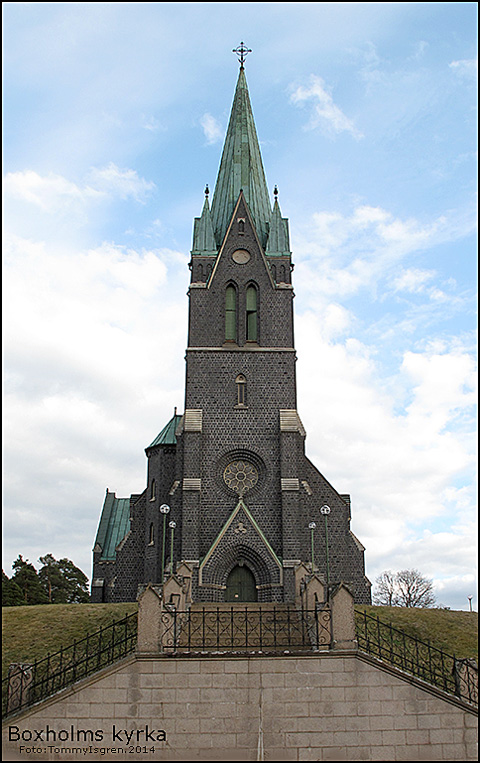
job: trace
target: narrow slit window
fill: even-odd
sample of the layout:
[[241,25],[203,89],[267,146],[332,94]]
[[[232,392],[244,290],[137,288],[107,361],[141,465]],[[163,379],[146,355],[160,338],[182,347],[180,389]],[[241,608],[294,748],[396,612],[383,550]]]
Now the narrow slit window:
[[246,379],[243,374],[239,374],[236,379],[237,391],[237,406],[242,407],[246,407]]
[[152,522],[150,525],[149,540],[149,544],[153,545],[154,543],[154,525]]
[[248,286],[246,294],[246,337],[247,341],[257,341],[258,326],[257,303],[257,289],[253,286]]
[[156,484],[155,479],[152,479],[151,485],[150,500],[152,500],[153,501],[156,497]]
[[225,305],[225,337],[226,341],[236,341],[236,325],[237,321],[236,316],[236,291],[234,285],[229,285],[226,290]]

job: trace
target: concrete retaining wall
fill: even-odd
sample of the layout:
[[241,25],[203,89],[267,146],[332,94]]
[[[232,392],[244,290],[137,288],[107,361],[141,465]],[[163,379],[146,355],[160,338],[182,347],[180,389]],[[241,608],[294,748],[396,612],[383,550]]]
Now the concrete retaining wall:
[[295,760],[476,760],[476,715],[470,707],[390,668],[383,667],[360,653],[343,651],[301,656],[203,657],[165,657],[148,655],[132,657],[10,720],[3,726],[4,759],[11,760]]

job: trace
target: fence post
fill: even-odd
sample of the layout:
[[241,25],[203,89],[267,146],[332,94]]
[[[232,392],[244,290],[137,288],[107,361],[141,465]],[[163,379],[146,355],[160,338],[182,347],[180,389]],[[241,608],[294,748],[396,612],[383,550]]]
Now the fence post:
[[161,650],[162,638],[162,603],[160,586],[156,586],[148,585],[146,589],[142,592],[138,600],[138,627],[137,652],[142,653],[157,653]]
[[33,680],[33,672],[31,664],[25,664],[15,663],[9,665],[8,676],[7,703],[6,714],[10,714],[28,704],[30,688]]
[[472,659],[464,658],[466,659],[454,659],[454,665],[453,669],[455,684],[455,694],[460,698],[476,704],[478,701],[478,667],[476,662]]
[[355,629],[354,608],[353,596],[345,584],[341,583],[334,591],[331,598],[332,615],[332,649],[357,649],[357,645]]

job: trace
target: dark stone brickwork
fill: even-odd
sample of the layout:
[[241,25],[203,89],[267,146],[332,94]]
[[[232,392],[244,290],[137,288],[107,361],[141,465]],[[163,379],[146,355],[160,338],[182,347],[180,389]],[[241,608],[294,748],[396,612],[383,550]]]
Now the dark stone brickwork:
[[[329,505],[328,527],[330,584],[348,583],[357,602],[370,602],[370,588],[364,574],[363,550],[350,531],[350,497],[340,496],[304,454],[305,434],[295,413],[297,407],[293,326],[293,294],[290,257],[266,257],[259,243],[242,193],[218,257],[192,255],[189,297],[189,333],[186,360],[185,417],[177,432],[177,445],[147,449],[148,463],[147,489],[132,504],[131,531],[117,549],[117,561],[105,563],[100,575],[98,555],[94,565],[94,577],[105,578],[104,595],[107,601],[135,600],[139,584],[161,581],[163,518],[158,509],[163,502],[172,507],[167,519],[175,519],[174,560],[192,562],[194,569],[192,588],[195,601],[222,601],[228,576],[233,567],[245,564],[255,575],[259,601],[294,601],[294,562],[311,562],[310,521],[316,521],[314,540],[315,563],[326,581],[327,555],[324,519],[319,510],[323,504]],[[233,462],[247,462],[255,469],[256,480],[243,495],[224,481],[225,468]],[[235,287],[235,340],[226,341],[225,320],[226,288],[231,285]],[[253,284],[257,292],[256,341],[248,341],[247,288]],[[166,534],[166,563],[170,561],[170,530]],[[241,496],[245,506],[229,525]],[[288,424],[282,424],[280,411],[292,412]],[[239,376],[242,380],[242,400],[239,396]]]
[[[145,518],[145,525],[143,529],[143,538],[145,546],[145,562],[142,582],[158,582],[161,578],[161,551],[164,528],[164,516],[159,510],[161,505],[165,503],[169,504],[169,491],[172,486],[175,467],[176,453],[176,448],[169,446],[159,446],[147,450],[148,466]],[[166,514],[166,551],[170,551],[170,531],[167,525],[172,516]],[[152,487],[153,479],[155,483],[154,490],[152,495]]]

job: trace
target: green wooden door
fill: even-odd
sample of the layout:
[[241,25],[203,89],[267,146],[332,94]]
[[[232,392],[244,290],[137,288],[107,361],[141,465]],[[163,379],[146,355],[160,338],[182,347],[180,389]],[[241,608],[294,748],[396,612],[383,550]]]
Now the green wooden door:
[[225,593],[225,601],[236,602],[250,602],[257,601],[257,592],[255,578],[253,574],[247,566],[235,566],[229,574],[227,581],[227,585]]

